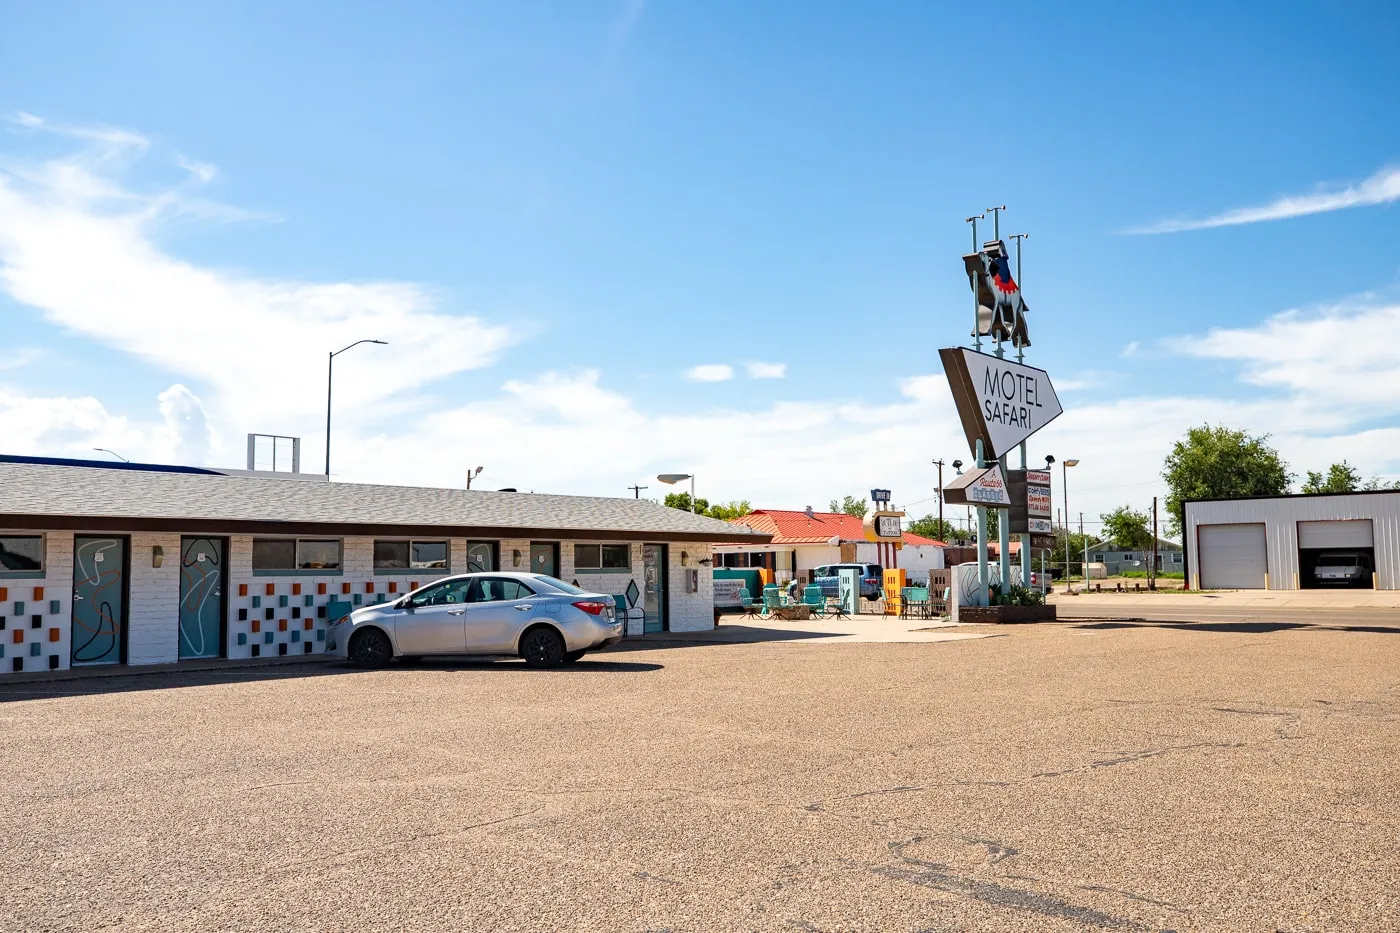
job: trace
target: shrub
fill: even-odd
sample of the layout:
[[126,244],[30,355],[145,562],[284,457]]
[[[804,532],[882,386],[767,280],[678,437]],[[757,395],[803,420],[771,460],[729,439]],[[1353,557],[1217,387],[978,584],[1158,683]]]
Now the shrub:
[[[1138,570],[1123,571],[1118,575],[1125,578],[1134,579],[1132,578],[1144,579],[1148,578],[1148,571]],[[1156,577],[1160,579],[1171,579],[1184,580],[1184,572],[1176,572],[1166,571],[1157,573]]]

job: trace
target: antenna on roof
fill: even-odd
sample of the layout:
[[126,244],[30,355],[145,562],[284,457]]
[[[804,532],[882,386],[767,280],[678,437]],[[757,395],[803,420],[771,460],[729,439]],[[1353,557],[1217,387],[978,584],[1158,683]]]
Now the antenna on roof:
[[806,517],[810,520],[814,519],[814,511],[812,506],[808,505],[805,509],[805,513]]

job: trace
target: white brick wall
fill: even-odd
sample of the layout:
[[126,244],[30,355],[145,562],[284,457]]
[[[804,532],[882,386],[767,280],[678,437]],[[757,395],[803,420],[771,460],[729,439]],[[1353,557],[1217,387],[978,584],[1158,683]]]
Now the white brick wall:
[[[53,532],[46,535],[44,576],[39,578],[0,578],[0,618],[4,618],[4,627],[0,631],[0,677],[16,671],[16,659],[22,672],[70,668],[71,604],[73,564],[73,533]],[[40,627],[33,627],[34,616],[39,616]],[[34,531],[20,531],[13,533],[31,535]],[[37,644],[39,654],[32,653]],[[57,658],[56,665],[49,658]],[[52,639],[56,630],[57,640]]]
[[[130,536],[130,545],[127,606],[128,627],[127,636],[127,662],[134,665],[176,662],[178,649],[179,598],[181,554],[181,538],[179,534],[157,534],[137,533]],[[165,550],[161,568],[152,567],[154,546],[160,546]]]
[[[697,543],[668,544],[669,587],[671,612],[670,630],[676,632],[702,631],[714,628],[713,584],[711,567],[699,565],[699,560],[712,557],[710,545]],[[693,571],[697,582],[697,593],[687,593],[687,578]],[[688,566],[682,566],[682,551],[688,556]]]

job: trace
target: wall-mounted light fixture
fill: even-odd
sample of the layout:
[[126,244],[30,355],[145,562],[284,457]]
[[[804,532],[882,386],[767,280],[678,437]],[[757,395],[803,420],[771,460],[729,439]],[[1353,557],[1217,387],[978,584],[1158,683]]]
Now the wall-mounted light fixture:
[[681,562],[682,566],[689,566],[690,560],[689,556],[687,552],[683,550],[681,553]]
[[513,557],[513,566],[520,567],[522,563],[522,552],[518,549],[513,549],[512,555]]
[[710,566],[713,564],[713,560],[710,558],[703,558],[697,562],[702,566]]
[[152,549],[152,566],[157,569],[162,567],[164,554],[163,547],[159,545],[155,545]]

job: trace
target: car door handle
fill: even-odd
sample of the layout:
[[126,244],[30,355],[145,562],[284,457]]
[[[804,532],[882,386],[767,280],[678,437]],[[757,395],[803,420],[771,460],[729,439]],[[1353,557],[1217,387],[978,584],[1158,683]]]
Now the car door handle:
[[448,610],[447,614],[454,615],[463,615],[467,611],[463,608],[464,609],[454,609]]
[[519,611],[530,611],[533,607],[529,604],[517,604],[514,608]]

